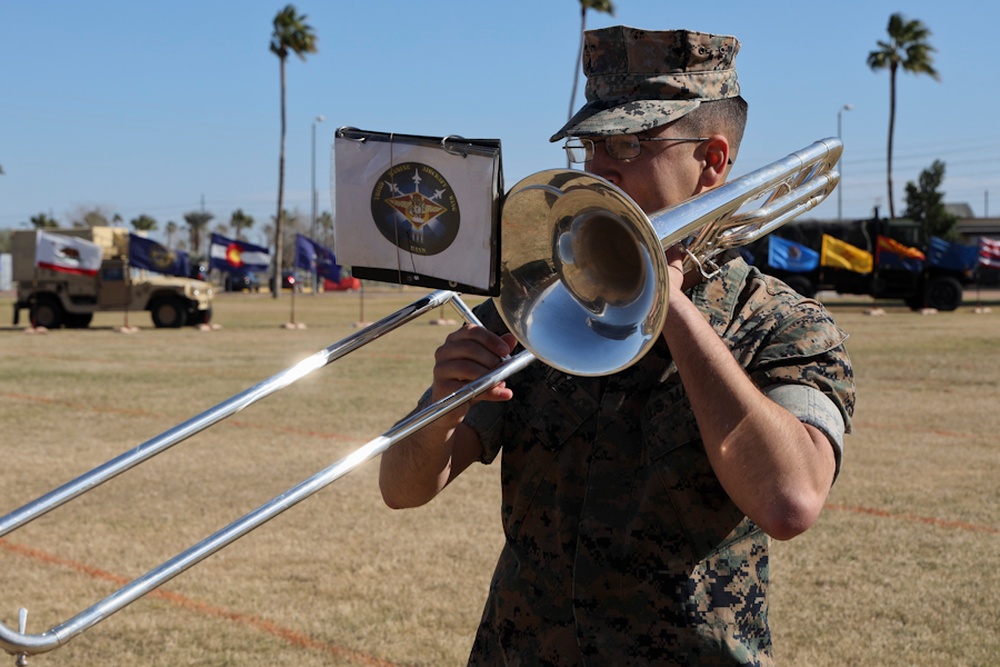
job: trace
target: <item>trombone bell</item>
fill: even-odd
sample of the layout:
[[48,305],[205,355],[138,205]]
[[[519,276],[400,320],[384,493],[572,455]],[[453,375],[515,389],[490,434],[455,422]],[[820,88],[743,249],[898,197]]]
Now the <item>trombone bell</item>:
[[645,215],[625,193],[603,179],[581,171],[556,169],[539,172],[514,185],[504,202],[500,293],[496,298],[499,312],[513,335],[546,364],[577,376],[605,375],[626,367],[649,350],[662,328],[667,306],[667,270],[660,244]]

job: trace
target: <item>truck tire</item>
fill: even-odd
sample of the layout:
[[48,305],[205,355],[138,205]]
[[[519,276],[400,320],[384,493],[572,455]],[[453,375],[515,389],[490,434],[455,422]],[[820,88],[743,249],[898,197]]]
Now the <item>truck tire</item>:
[[150,309],[151,314],[154,325],[158,328],[177,328],[185,326],[187,306],[182,300],[172,297],[158,299],[151,304]]
[[961,305],[963,297],[963,291],[961,283],[955,278],[947,276],[939,276],[930,279],[926,287],[926,302],[929,307],[941,311],[953,311]]
[[36,297],[30,309],[30,320],[33,327],[40,327],[48,329],[55,329],[62,326],[66,315],[65,311],[57,297],[50,294],[41,294]]

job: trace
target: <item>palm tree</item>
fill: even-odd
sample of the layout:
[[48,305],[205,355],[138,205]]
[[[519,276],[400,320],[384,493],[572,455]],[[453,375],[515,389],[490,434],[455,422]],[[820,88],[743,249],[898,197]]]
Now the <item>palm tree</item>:
[[895,13],[890,17],[887,29],[890,41],[877,41],[878,49],[870,52],[867,59],[868,66],[874,71],[888,69],[890,73],[890,115],[887,154],[887,182],[890,217],[895,218],[892,181],[893,142],[896,107],[896,77],[898,69],[916,74],[928,74],[937,81],[941,79],[933,65],[932,53],[936,50],[926,42],[932,32],[919,20],[908,20],[900,13]]
[[177,223],[173,221],[169,221],[166,223],[167,241],[167,248],[174,248],[174,235],[176,234],[178,227]]
[[244,213],[240,207],[231,214],[231,219],[229,225],[235,230],[236,240],[245,240],[244,235],[244,230],[249,229],[254,223],[254,217]]
[[39,213],[39,214],[30,218],[30,222],[33,228],[38,229],[45,229],[58,228],[59,224],[57,220],[48,216],[44,213]]
[[[573,83],[569,106],[568,121],[573,116],[580,72],[584,42],[583,34],[586,29],[586,13],[588,9],[593,9],[614,16],[615,12],[615,8],[612,0],[580,0],[581,12],[580,44],[575,62]],[[566,166],[570,166],[568,160]]]
[[276,300],[281,295],[281,259],[283,254],[282,229],[283,196],[285,152],[286,118],[286,86],[285,63],[290,51],[296,53],[304,62],[306,53],[317,53],[317,38],[311,26],[305,23],[307,16],[297,14],[295,7],[289,4],[275,16],[273,23],[274,30],[271,38],[270,49],[279,58],[280,64],[281,98],[281,139],[279,165],[279,181],[277,211],[275,230],[275,263],[272,284],[272,295]]
[[203,233],[209,221],[214,218],[213,214],[201,211],[194,211],[183,214],[183,216],[189,227],[189,240],[192,251],[195,255],[200,255]]
[[158,222],[153,218],[145,214],[141,214],[140,216],[131,220],[130,223],[136,231],[156,231],[158,228]]

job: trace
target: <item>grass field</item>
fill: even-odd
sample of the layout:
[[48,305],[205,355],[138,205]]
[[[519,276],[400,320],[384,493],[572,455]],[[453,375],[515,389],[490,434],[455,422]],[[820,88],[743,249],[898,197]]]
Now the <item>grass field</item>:
[[[779,665],[1000,665],[1000,309],[922,315],[887,305],[885,317],[868,317],[864,302],[831,302],[838,323],[847,331],[858,380],[859,405],[842,472],[819,523],[802,537],[773,545],[771,616]],[[467,657],[500,542],[498,466],[475,466],[429,506],[397,513],[384,508],[377,487],[377,461],[373,461],[55,651],[32,659],[31,665],[363,665],[462,665]],[[0,540],[0,621],[16,629],[19,606],[29,609],[28,632],[42,632],[352,451],[406,413],[429,381],[433,350],[450,328],[430,325],[433,315],[400,329]],[[11,300],[0,296],[0,515],[353,333],[363,311],[358,294],[298,295],[294,318],[308,327],[289,331],[290,298],[274,301],[267,295],[221,294],[215,304],[216,331],[154,330],[145,312],[130,315],[139,333],[120,334],[121,315],[98,315],[90,329],[33,335],[7,325]],[[370,290],[363,302],[364,320],[376,320],[418,297],[420,291]]]

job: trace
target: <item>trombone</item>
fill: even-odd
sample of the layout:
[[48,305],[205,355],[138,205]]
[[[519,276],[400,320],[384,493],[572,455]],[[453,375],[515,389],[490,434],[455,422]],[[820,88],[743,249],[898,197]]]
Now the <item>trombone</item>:
[[[27,633],[27,611],[21,608],[17,632],[0,622],[0,648],[15,656],[17,665],[27,665],[29,655],[48,653],[317,492],[446,413],[466,403],[537,360],[570,374],[589,376],[612,374],[638,361],[656,341],[668,314],[668,278],[664,250],[680,242],[686,250],[685,270],[697,269],[709,278],[715,269],[713,260],[723,252],[756,241],[827,198],[840,180],[834,168],[844,148],[838,139],[827,138],[690,200],[647,216],[624,192],[602,178],[581,171],[557,169],[539,172],[520,181],[506,195],[502,210],[503,242],[499,296],[493,297],[500,315],[524,349],[481,378],[405,418],[358,449],[58,625],[36,634]],[[450,303],[469,324],[480,323],[456,291],[437,290],[365,328],[1,517],[0,538],[11,532],[393,330],[434,309]]]

